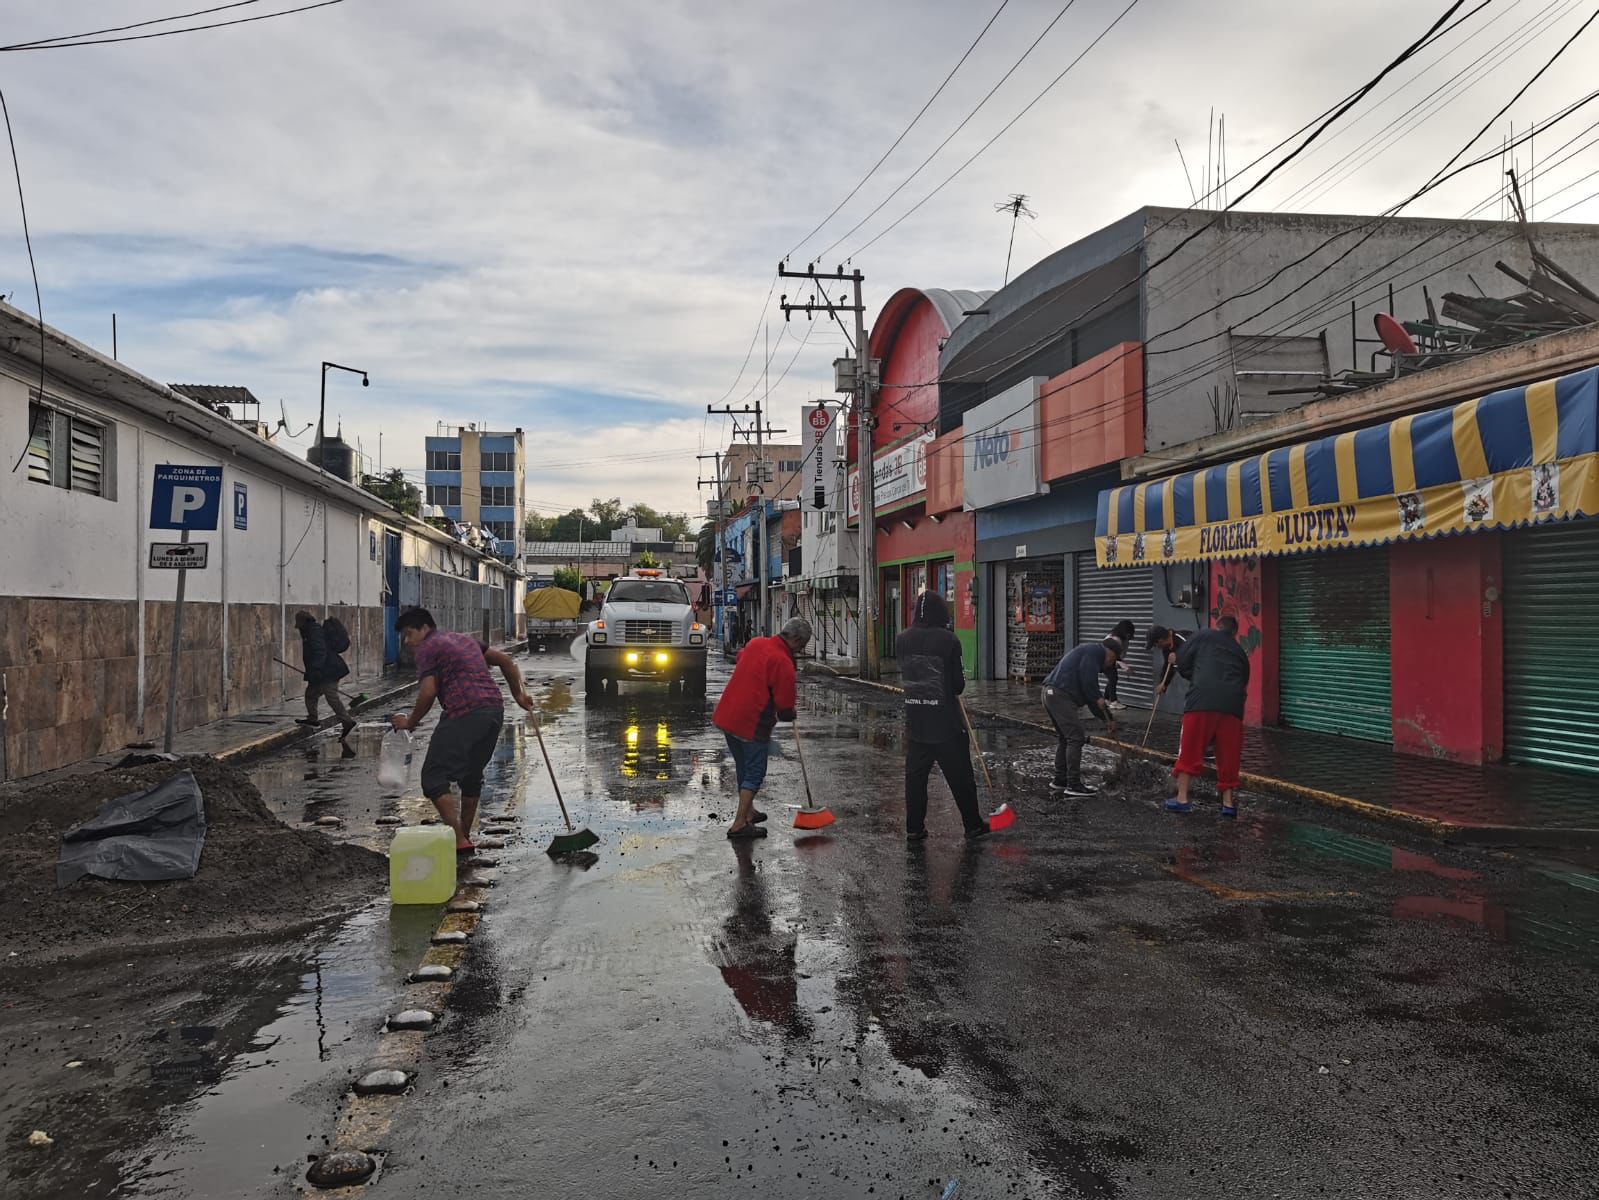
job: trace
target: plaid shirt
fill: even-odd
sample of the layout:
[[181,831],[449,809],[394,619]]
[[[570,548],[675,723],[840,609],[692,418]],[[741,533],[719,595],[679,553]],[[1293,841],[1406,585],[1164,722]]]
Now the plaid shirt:
[[502,694],[485,660],[486,647],[477,639],[469,635],[435,630],[422,641],[414,653],[419,679],[434,675],[442,709],[446,717],[459,716],[480,708],[503,707]]

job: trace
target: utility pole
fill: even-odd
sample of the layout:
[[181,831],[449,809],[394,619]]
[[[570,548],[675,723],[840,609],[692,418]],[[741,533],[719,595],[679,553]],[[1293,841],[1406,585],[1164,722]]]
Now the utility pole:
[[[757,464],[761,462],[761,432],[764,426],[761,405],[758,401],[755,406],[723,407],[707,406],[707,414],[730,416],[734,418],[734,435],[739,436],[737,416],[754,414],[756,422],[757,452]],[[757,562],[758,618],[757,628],[761,628],[764,623],[764,584],[762,580],[763,569]],[[764,492],[759,492],[760,507],[755,544],[759,550],[764,535],[765,513]],[[763,468],[757,465],[757,476]],[[758,481],[754,486],[760,488]]]
[[[863,274],[857,269],[846,272],[841,264],[834,272],[818,272],[812,262],[805,271],[791,271],[780,261],[777,272],[781,278],[807,279],[816,289],[811,301],[791,305],[784,294],[779,301],[787,319],[795,311],[804,311],[809,319],[817,312],[825,312],[843,327],[839,312],[854,312],[855,379],[854,400],[858,431],[858,465],[860,494],[858,660],[861,679],[875,680],[880,677],[880,651],[877,641],[875,519],[876,515],[873,449],[874,408],[872,371],[864,319]],[[853,284],[853,304],[835,303],[826,293],[822,281],[849,282]]]
[[[703,454],[697,455],[698,461],[713,460],[716,474],[710,483],[714,486],[716,495],[714,520],[716,551],[715,558],[709,572],[714,590],[713,611],[716,629],[724,644],[724,651],[728,648],[726,621],[720,614],[729,585],[729,564],[726,550],[725,531],[726,500],[720,451],[709,455]],[[705,486],[708,481],[698,480],[699,486]]]

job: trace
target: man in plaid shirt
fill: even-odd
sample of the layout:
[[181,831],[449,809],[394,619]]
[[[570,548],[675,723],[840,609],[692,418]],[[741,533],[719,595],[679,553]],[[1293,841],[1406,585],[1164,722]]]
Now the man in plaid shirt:
[[[489,648],[470,635],[438,631],[429,611],[418,608],[403,613],[395,624],[405,645],[413,650],[420,682],[416,703],[410,715],[394,715],[391,722],[396,729],[415,729],[437,699],[444,712],[431,739],[421,772],[421,786],[443,819],[456,833],[458,853],[476,849],[469,836],[480,804],[484,770],[495,749],[503,721],[503,696],[489,669],[500,668],[518,705],[529,712],[534,708],[517,667],[506,653]],[[459,803],[451,794],[451,783],[459,783],[461,793]]]

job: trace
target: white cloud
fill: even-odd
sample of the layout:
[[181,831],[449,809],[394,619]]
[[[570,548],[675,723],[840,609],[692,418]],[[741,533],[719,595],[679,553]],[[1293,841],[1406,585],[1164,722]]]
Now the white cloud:
[[[161,379],[244,384],[303,423],[312,414],[323,357],[369,369],[372,389],[331,378],[329,406],[370,452],[382,429],[386,465],[421,466],[421,439],[440,420],[524,426],[534,461],[582,464],[532,473],[529,494],[564,506],[615,493],[671,510],[697,509],[695,449],[713,447],[723,426],[703,412],[728,392],[777,260],[882,152],[991,13],[953,2],[700,5],[663,3],[441,5],[417,0],[352,0],[329,10],[183,38],[7,57],[6,87],[29,193],[49,319],[81,337],[107,343],[111,310],[120,313],[123,357]],[[978,162],[862,258],[874,306],[902,285],[993,287],[1003,267],[1007,228],[992,206],[1013,190],[1029,193],[1039,220],[1017,239],[1012,273],[1145,203],[1186,203],[1189,193],[1172,139],[1202,171],[1209,109],[1227,113],[1229,166],[1238,169],[1366,78],[1432,18],[1366,0],[1200,5],[1144,0],[1094,53]],[[1566,0],[1555,10],[1493,5],[1360,107],[1368,116],[1263,189],[1258,208],[1276,205],[1396,115],[1424,116],[1423,96],[1452,73],[1466,70],[1432,115],[1313,202],[1320,211],[1379,211],[1419,184],[1517,88],[1583,16]],[[816,253],[872,208],[956,124],[1060,8],[1054,0],[1015,0],[920,126],[807,252]],[[1122,7],[1122,0],[1081,0],[931,168],[828,258],[853,250],[929,191],[1039,91]],[[779,422],[793,426],[798,403],[825,390],[843,338],[822,326],[774,397]],[[1506,116],[1522,127],[1588,88],[1581,44]],[[1497,187],[1497,164],[1417,205],[1416,215],[1456,215]],[[71,28],[118,24],[170,10],[152,0],[73,4]],[[0,291],[31,294],[11,208],[0,200]],[[60,5],[13,14],[8,34],[19,39],[68,31]],[[1543,192],[1596,167],[1591,150],[1552,172]],[[1415,71],[1437,59],[1438,67],[1378,108]],[[798,342],[784,337],[774,355],[774,378]],[[760,344],[733,401],[760,374]]]

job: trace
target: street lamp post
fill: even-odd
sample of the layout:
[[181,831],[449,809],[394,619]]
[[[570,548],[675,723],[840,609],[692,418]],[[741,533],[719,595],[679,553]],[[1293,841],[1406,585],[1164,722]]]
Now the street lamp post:
[[318,423],[317,428],[318,467],[326,472],[322,448],[325,435],[326,375],[330,368],[360,375],[363,387],[369,386],[368,373],[363,370],[327,361],[321,361],[321,379]]

